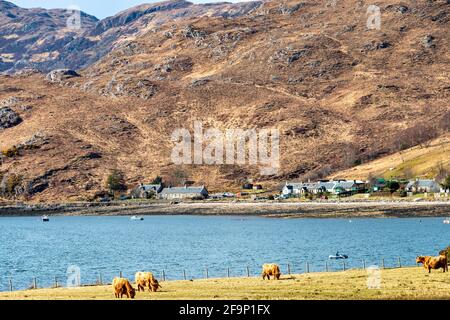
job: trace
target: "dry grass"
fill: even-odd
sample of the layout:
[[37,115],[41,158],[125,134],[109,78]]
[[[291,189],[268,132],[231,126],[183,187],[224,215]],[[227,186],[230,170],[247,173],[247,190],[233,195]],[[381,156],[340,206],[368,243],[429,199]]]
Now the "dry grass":
[[[241,300],[254,299],[258,300],[275,299],[301,300],[306,299],[435,299],[450,299],[450,274],[439,271],[434,271],[429,275],[425,269],[417,268],[388,269],[381,272],[381,289],[369,290],[367,286],[368,272],[361,270],[353,270],[344,272],[328,273],[318,273],[289,276],[283,276],[281,281],[264,281],[258,278],[246,278],[216,279],[189,281],[172,281],[162,283],[163,288],[161,292],[155,293],[138,293],[136,298],[140,300],[184,300],[188,299],[197,300]],[[7,293],[0,293],[0,300],[6,299],[67,300],[104,300],[115,299],[110,285],[99,287],[86,287],[74,289],[61,288],[36,290]]]
[[403,177],[407,171],[415,176],[434,177],[438,172],[439,165],[448,170],[450,167],[450,138],[447,134],[433,141],[429,146],[423,147],[418,146],[386,157],[381,158],[371,162],[334,174],[332,178],[341,177],[350,177],[360,179],[366,179],[371,176],[390,178],[397,177]]

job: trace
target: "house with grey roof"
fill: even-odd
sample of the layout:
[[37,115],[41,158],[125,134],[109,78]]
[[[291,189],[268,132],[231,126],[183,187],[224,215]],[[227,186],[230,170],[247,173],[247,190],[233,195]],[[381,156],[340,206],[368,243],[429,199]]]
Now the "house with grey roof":
[[286,182],[286,184],[281,191],[284,196],[294,195],[313,194],[319,194],[327,192],[331,194],[356,193],[365,191],[365,182],[356,180],[340,180],[336,181],[322,180],[317,182],[309,182],[305,183],[301,182]]
[[416,179],[417,180],[412,180],[406,185],[405,189],[407,192],[420,193],[436,193],[441,191],[441,186],[436,181],[432,180],[428,180]]
[[290,195],[294,195],[313,194],[318,194],[323,193],[327,191],[325,186],[323,183],[319,182],[308,182],[302,183],[304,182],[297,183],[295,182],[291,183],[287,182],[282,191],[282,194],[286,196]]
[[141,184],[131,191],[131,197],[134,199],[142,198],[140,199],[147,199],[151,197],[151,195],[158,195],[163,190],[164,186],[164,184],[145,184],[141,183]]
[[300,183],[296,182],[286,182],[286,184],[283,188],[281,193],[285,196],[294,195],[301,195],[309,193],[317,194],[325,191],[322,186],[318,183],[314,182],[309,182],[305,183],[301,182]]
[[164,188],[158,196],[161,199],[169,200],[178,199],[204,199],[208,198],[209,194],[205,186],[198,187],[192,186],[186,186],[184,187],[170,187]]

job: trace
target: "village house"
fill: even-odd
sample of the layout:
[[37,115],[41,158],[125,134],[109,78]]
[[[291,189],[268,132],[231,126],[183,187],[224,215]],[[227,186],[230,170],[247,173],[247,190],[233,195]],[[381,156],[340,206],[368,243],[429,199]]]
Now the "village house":
[[296,182],[291,183],[287,182],[283,188],[282,193],[285,196],[294,195],[315,194],[328,193],[337,195],[345,193],[355,193],[364,192],[366,187],[365,182],[356,180],[338,180],[336,181],[322,180],[317,182],[309,182],[305,183],[301,182],[300,183]]
[[436,181],[432,180],[424,180],[419,179],[415,180],[412,180],[406,185],[405,189],[407,192],[420,193],[437,193],[441,191],[441,187]]
[[164,186],[164,184],[144,184],[142,183],[137,187],[131,191],[131,197],[134,199],[139,199],[139,198],[143,199],[147,199],[151,197],[153,195],[158,195],[163,190]]
[[380,192],[386,187],[387,183],[385,179],[381,178],[377,179],[376,179],[372,186],[372,191],[375,192]]
[[158,196],[161,199],[169,200],[178,199],[204,199],[208,198],[209,194],[205,186],[198,187],[190,186],[186,186],[184,187],[172,187],[164,188]]

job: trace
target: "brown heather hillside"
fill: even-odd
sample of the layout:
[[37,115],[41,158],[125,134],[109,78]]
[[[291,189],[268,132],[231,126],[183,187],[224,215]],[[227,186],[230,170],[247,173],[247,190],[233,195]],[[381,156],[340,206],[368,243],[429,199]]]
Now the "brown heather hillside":
[[442,176],[443,172],[450,172],[450,135],[446,134],[421,146],[416,146],[412,148],[395,153],[361,165],[339,172],[332,174],[330,178],[338,179],[340,177],[351,177],[357,179],[368,179],[372,177],[399,178],[406,178],[410,179],[416,177],[432,179],[436,177]]
[[[233,189],[248,177],[274,187],[285,180],[323,177],[426,142],[443,135],[449,130],[450,61],[448,32],[450,5],[445,1],[377,1],[382,13],[381,30],[367,30],[366,5],[361,1],[338,1],[299,1],[269,2],[245,15],[233,18],[209,17],[178,19],[146,30],[139,35],[126,38],[101,60],[79,72],[81,76],[54,83],[48,82],[43,75],[36,73],[0,77],[0,100],[20,116],[21,122],[0,131],[0,148],[7,149],[18,146],[18,154],[4,159],[1,173],[20,175],[33,200],[89,199],[102,188],[108,171],[116,167],[124,172],[130,185],[161,175],[175,183],[183,178],[208,185],[210,190]],[[279,128],[281,133],[281,171],[278,176],[261,177],[256,166],[175,166],[170,162],[172,130],[182,127],[192,130],[194,120],[201,120],[207,128]],[[29,147],[19,147],[25,141]]]

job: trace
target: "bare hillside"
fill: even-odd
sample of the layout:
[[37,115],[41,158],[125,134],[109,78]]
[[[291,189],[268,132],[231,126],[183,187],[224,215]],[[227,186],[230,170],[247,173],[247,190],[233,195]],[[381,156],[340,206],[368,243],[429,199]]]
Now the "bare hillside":
[[[17,148],[19,152],[3,159],[2,174],[17,174],[32,200],[90,199],[101,188],[108,171],[116,167],[124,172],[130,185],[160,175],[171,181],[186,179],[209,186],[211,190],[234,188],[249,178],[274,187],[285,180],[323,177],[415,146],[443,135],[449,131],[450,62],[448,28],[450,6],[445,0],[404,2],[378,0],[382,15],[381,30],[367,29],[367,7],[362,1],[346,0],[333,3],[326,1],[281,1],[265,2],[244,15],[233,17],[213,16],[189,17],[162,23],[129,37],[122,37],[121,43],[97,62],[77,72],[80,76],[66,76],[53,82],[46,80],[45,75],[30,72],[0,77],[0,105],[13,111],[21,120],[0,130],[0,148],[5,149]],[[205,126],[223,130],[229,128],[278,128],[281,133],[281,171],[275,176],[261,176],[256,166],[176,166],[171,163],[171,134],[176,127],[192,130],[194,121],[202,121]]]

